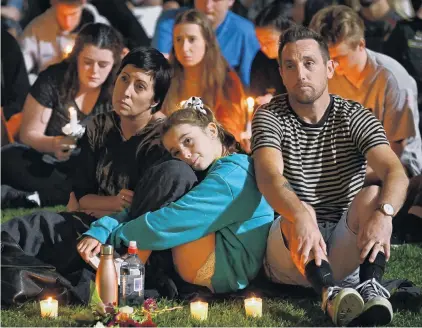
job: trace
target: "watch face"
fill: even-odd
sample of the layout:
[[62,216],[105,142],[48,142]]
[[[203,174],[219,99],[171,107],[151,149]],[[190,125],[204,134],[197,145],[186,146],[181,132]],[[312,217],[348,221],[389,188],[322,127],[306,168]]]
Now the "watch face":
[[392,205],[388,204],[384,204],[383,203],[382,208],[385,213],[385,214],[390,215],[392,216],[394,213],[394,209]]

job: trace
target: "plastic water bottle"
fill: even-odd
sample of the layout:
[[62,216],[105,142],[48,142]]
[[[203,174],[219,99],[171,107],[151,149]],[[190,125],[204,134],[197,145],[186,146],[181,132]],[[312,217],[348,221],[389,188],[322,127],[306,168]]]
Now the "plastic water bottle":
[[137,254],[137,250],[136,241],[130,241],[129,244],[128,254],[124,261],[121,265],[120,270],[120,291],[119,304],[122,306],[129,305],[127,306],[142,305],[144,301],[144,289],[145,273],[145,269],[144,265],[140,259]]

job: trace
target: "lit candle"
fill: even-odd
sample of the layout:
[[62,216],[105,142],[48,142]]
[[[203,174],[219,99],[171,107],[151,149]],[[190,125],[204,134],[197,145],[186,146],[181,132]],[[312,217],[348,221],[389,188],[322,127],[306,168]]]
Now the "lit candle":
[[130,319],[132,314],[134,311],[133,307],[125,306],[119,309],[120,315],[120,319],[124,321]]
[[76,126],[78,125],[77,112],[75,108],[73,107],[69,107],[68,112],[69,110],[70,122],[70,127],[72,132],[73,132],[77,131],[78,127]]
[[195,302],[190,303],[191,316],[196,319],[202,321],[207,319],[208,313],[208,304],[207,302],[197,301]]
[[247,104],[247,114],[248,112],[247,120],[248,122],[252,120],[252,117],[254,109],[255,102],[253,98],[252,97],[248,97],[246,100]]
[[40,301],[41,317],[45,317],[56,318],[58,315],[58,301],[50,297],[46,300],[44,300]]
[[66,45],[63,51],[63,57],[66,58],[69,56],[73,49],[73,45],[69,44],[67,45]]
[[247,316],[258,317],[262,317],[262,300],[261,298],[257,298],[253,297],[251,298],[245,299],[245,308],[246,314]]

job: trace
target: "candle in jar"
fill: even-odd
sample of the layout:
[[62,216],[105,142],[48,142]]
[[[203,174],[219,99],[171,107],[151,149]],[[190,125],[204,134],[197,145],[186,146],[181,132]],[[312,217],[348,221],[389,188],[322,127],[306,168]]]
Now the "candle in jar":
[[45,317],[56,318],[58,315],[58,301],[49,297],[48,299],[40,301],[40,303],[41,317]]
[[208,313],[208,304],[207,302],[198,301],[190,303],[190,306],[191,316],[196,319],[202,321],[207,319]]
[[246,314],[247,316],[258,317],[262,317],[262,300],[261,298],[257,298],[253,297],[251,298],[245,299],[245,308]]
[[78,125],[77,113],[76,109],[73,107],[69,107],[68,111],[69,111],[70,120],[70,124],[71,130],[72,132],[77,131],[77,123]]
[[133,308],[128,306],[125,306],[119,309],[120,315],[120,320],[126,320],[131,319],[131,315],[133,314],[134,310]]

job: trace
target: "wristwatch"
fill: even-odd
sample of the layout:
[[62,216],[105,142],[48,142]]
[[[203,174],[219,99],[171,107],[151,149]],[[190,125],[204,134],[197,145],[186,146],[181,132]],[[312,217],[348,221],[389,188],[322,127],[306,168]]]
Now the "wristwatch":
[[387,216],[391,216],[391,218],[394,214],[394,209],[392,205],[387,203],[382,203],[384,204],[380,204],[380,206],[378,208],[383,214]]

